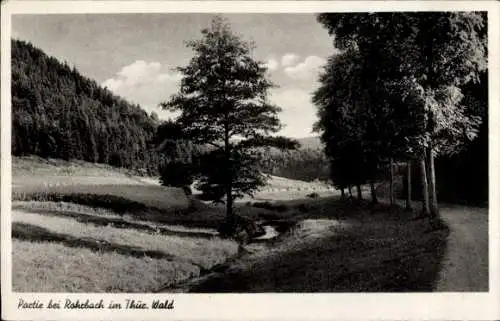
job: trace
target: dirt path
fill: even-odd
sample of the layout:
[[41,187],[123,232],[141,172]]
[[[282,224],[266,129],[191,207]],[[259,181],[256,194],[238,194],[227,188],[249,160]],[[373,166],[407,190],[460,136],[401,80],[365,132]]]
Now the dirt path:
[[488,210],[486,209],[467,207],[452,206],[448,207],[443,207],[440,214],[442,218],[450,228],[450,232],[442,268],[440,272],[436,287],[436,291],[454,292],[469,291],[477,292],[480,291],[488,291]]

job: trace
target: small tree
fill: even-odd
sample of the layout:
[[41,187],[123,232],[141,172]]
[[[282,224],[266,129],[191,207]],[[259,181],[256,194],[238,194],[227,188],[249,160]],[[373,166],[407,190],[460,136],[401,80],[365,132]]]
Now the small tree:
[[251,55],[253,45],[244,41],[230,30],[229,23],[220,17],[215,17],[211,22],[210,27],[202,30],[201,40],[188,41],[187,45],[196,53],[187,66],[176,68],[183,75],[179,92],[160,105],[166,109],[172,111],[181,111],[180,116],[175,120],[178,127],[182,129],[182,136],[196,144],[207,146],[206,151],[197,156],[197,161],[200,178],[198,188],[210,199],[215,202],[221,202],[225,198],[227,221],[233,222],[233,200],[246,194],[251,195],[261,186],[265,184],[266,177],[258,171],[258,162],[262,155],[262,147],[296,148],[299,143],[286,138],[270,135],[282,129],[277,115],[282,109],[268,101],[268,91],[275,85],[266,78],[266,68],[263,63],[253,59]]
[[152,142],[156,147],[156,151],[160,153],[161,157],[158,168],[161,185],[182,188],[187,195],[191,195],[192,192],[190,187],[196,178],[197,169],[193,161],[193,157],[196,153],[196,148],[193,148],[191,143],[183,138],[182,129],[178,124],[170,120],[159,123],[156,133]]
[[193,169],[192,164],[178,161],[173,161],[159,166],[160,181],[162,185],[175,187],[182,188],[187,196],[191,195],[192,193],[190,186],[193,182],[195,177],[195,173]]

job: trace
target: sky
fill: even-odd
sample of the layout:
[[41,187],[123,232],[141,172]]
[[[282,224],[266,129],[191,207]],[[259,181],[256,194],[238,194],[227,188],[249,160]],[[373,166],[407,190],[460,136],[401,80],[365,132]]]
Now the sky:
[[[208,26],[213,14],[168,13],[164,14],[96,14],[46,15],[12,15],[12,37],[28,41],[48,54],[77,68],[85,76],[91,78],[131,102],[138,104],[149,113],[155,111],[162,120],[174,116],[158,107],[159,103],[166,100],[177,91],[180,76],[173,68],[187,65],[194,52],[184,44],[186,40],[201,39],[200,30]],[[279,116],[284,127],[280,134],[297,138],[313,136],[312,126],[316,119],[316,109],[311,102],[311,93],[317,86],[318,75],[327,58],[336,52],[331,38],[313,14],[246,14],[223,14],[229,21],[231,29],[247,41],[253,41],[256,47],[253,52],[253,56],[267,65],[269,78],[277,84],[279,88],[271,89],[269,99],[283,109]]]

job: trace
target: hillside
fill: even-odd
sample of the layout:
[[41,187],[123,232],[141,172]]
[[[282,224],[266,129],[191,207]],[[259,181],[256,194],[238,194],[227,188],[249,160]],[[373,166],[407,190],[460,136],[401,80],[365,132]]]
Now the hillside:
[[150,173],[157,170],[158,158],[157,153],[148,145],[155,133],[158,120],[151,117],[137,105],[133,105],[102,87],[96,82],[81,75],[76,68],[60,62],[56,58],[47,56],[43,51],[24,41],[12,39],[12,155],[27,155],[32,154],[47,158],[75,159],[108,164],[119,167],[145,169]]

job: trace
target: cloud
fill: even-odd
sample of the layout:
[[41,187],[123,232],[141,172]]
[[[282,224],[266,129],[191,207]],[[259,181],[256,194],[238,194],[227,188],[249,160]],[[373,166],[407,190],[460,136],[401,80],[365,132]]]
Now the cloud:
[[265,63],[265,67],[270,71],[274,71],[278,69],[279,65],[279,63],[276,59],[272,58]]
[[284,72],[290,77],[294,79],[305,79],[309,78],[314,77],[318,74],[319,69],[324,65],[326,61],[322,58],[317,56],[312,55],[307,57],[304,61],[299,63],[294,66],[289,66],[284,69]]
[[295,54],[291,53],[289,53],[282,56],[281,61],[281,65],[284,67],[290,66],[294,64],[299,58],[299,56]]
[[160,110],[157,106],[160,102],[168,99],[170,95],[178,91],[178,85],[181,78],[180,74],[176,72],[162,71],[162,65],[158,62],[149,62],[142,60],[137,60],[129,65],[125,66],[112,77],[103,82],[102,85],[107,87],[116,94],[123,97],[132,102],[138,104],[148,112],[155,111],[162,118],[172,117],[171,113]]
[[312,136],[312,128],[317,119],[315,106],[311,103],[311,95],[309,91],[298,88],[290,88],[288,89],[278,90],[270,94],[270,100],[282,108],[282,112],[278,115],[284,127],[280,134],[290,137],[300,138],[303,137]]

